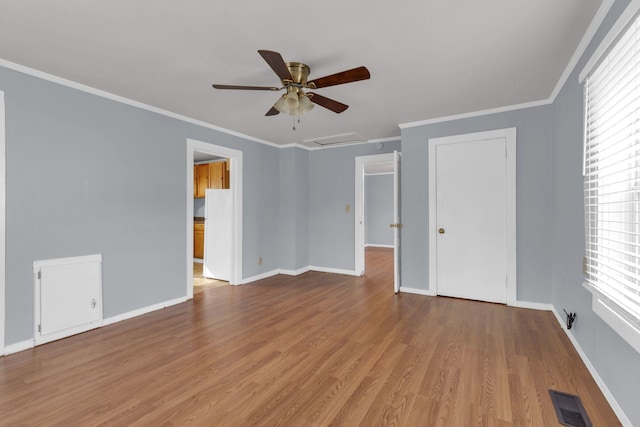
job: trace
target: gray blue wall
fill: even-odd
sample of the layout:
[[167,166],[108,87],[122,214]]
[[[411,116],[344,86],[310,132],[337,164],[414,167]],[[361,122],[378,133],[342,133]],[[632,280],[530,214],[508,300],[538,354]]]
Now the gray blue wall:
[[[243,276],[248,277],[280,267],[274,248],[278,247],[279,196],[278,149],[146,111],[6,69],[0,67],[0,90],[5,91],[7,184],[6,209],[6,346],[33,338],[33,291],[32,262],[38,260],[101,253],[103,257],[103,280],[104,314],[106,318],[183,296],[186,289],[186,140],[190,138],[240,150],[244,153],[244,193]],[[263,265],[258,267],[256,259],[263,255]]]
[[[393,152],[400,149],[400,141],[384,142],[382,149],[376,150],[374,144],[362,144],[309,151],[309,262],[311,266],[337,269],[353,272],[355,268],[355,219],[354,215],[355,195],[355,157]],[[349,204],[349,212],[345,211]]]
[[552,186],[552,142],[553,108],[549,105],[532,108],[402,129],[402,243],[401,252],[402,286],[419,289],[428,289],[428,234],[430,230],[428,222],[428,139],[433,138],[513,127],[517,128],[516,180],[517,262],[517,299],[522,301],[548,303],[551,298],[551,260],[549,248],[551,244],[552,208],[551,204]]
[[640,354],[628,344],[593,312],[591,306],[591,294],[583,287],[582,260],[584,249],[582,151],[583,137],[583,86],[578,81],[578,74],[608,30],[628,2],[617,1],[591,44],[576,67],[554,102],[553,191],[554,220],[552,230],[552,304],[560,314],[563,309],[579,313],[571,331],[603,380],[632,423],[640,426],[640,407],[637,400],[640,395]]
[[379,174],[375,175],[365,175],[364,183],[365,191],[365,245],[389,246],[394,244],[393,237],[393,229],[389,227],[393,220],[393,174]]
[[285,148],[280,150],[279,168],[280,174],[280,209],[279,220],[281,233],[279,247],[279,263],[281,269],[293,271],[307,267],[309,263],[309,223],[308,219],[309,209],[309,190],[308,167],[309,151],[299,148]]

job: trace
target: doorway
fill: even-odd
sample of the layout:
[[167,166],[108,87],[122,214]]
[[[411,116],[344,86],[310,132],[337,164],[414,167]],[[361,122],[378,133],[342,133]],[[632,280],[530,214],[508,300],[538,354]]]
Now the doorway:
[[493,131],[429,139],[429,288],[433,294],[500,303],[513,303],[516,298],[515,176],[516,128]]
[[388,251],[394,252],[394,291],[398,292],[399,281],[396,273],[400,264],[397,259],[397,245],[395,240],[398,229],[392,231],[393,236],[387,245],[380,245],[376,248],[367,248],[367,220],[366,210],[367,205],[366,192],[366,184],[367,177],[383,176],[389,180],[391,193],[386,208],[390,215],[384,226],[391,232],[391,226],[397,215],[397,181],[399,173],[396,169],[396,160],[393,153],[355,157],[355,164],[355,196],[355,269],[356,275],[364,275],[366,267],[365,260],[365,250]]
[[188,139],[187,144],[187,244],[186,248],[187,254],[187,277],[186,290],[187,298],[192,298],[194,289],[194,216],[194,167],[195,159],[208,156],[229,159],[229,183],[232,209],[231,219],[230,252],[231,264],[228,283],[233,285],[240,284],[242,279],[242,155],[241,151],[199,141]]

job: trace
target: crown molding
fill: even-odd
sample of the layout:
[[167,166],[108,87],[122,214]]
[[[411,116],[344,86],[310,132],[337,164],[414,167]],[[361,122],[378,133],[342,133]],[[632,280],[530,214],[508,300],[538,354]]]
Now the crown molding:
[[278,148],[282,146],[272,142],[234,131],[196,119],[156,107],[118,95],[75,82],[64,78],[47,73],[28,67],[5,60],[0,58],[0,66],[15,71],[57,84],[121,103],[179,120],[185,122],[240,138]]

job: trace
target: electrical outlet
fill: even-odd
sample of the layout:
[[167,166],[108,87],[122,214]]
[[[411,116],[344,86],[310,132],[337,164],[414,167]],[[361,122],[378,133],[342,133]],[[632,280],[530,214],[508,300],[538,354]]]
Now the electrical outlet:
[[263,264],[263,260],[262,257],[259,257],[258,261],[258,265],[262,265]]
[[351,208],[350,204],[346,204],[345,208],[345,212],[348,213],[350,212]]

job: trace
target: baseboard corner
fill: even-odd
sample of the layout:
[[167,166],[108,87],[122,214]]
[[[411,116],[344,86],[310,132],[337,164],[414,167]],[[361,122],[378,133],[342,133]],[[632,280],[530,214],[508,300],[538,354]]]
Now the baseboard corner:
[[5,346],[4,351],[4,356],[16,353],[36,347],[35,346],[35,342],[33,338],[16,343]]

